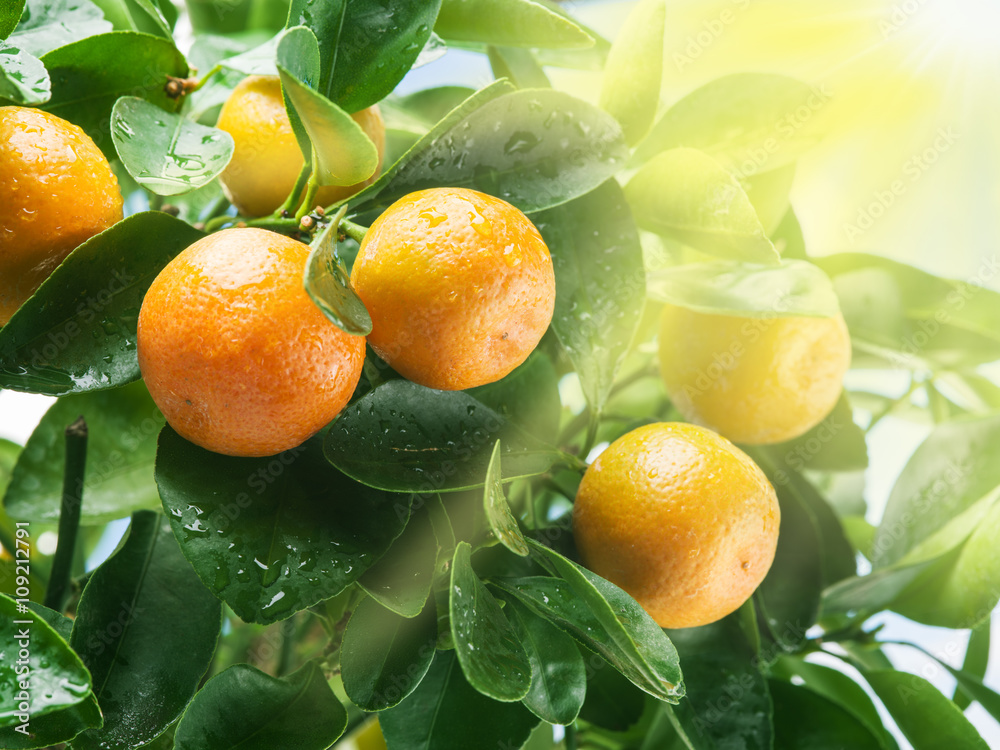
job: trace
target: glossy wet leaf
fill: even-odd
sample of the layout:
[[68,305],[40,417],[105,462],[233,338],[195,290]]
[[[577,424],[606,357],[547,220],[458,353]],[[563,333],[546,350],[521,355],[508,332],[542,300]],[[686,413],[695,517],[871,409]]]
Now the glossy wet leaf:
[[434,657],[438,634],[436,613],[434,603],[429,601],[417,618],[405,618],[391,612],[370,597],[363,599],[350,617],[341,647],[341,669],[345,692],[354,704],[366,711],[381,711],[396,705],[416,689],[429,668]]
[[370,177],[378,165],[378,153],[375,145],[348,113],[317,91],[316,69],[319,63],[319,53],[314,35],[307,28],[295,27],[284,34],[277,46],[277,64],[284,94],[295,110],[302,130],[295,128],[300,147],[307,159],[313,154],[317,180],[322,185],[353,185]]
[[87,420],[89,436],[81,518],[81,523],[89,525],[100,524],[130,515],[134,510],[159,508],[159,498],[153,478],[156,437],[165,421],[142,383],[135,383],[119,389],[62,397],[48,410],[32,434],[19,458],[4,503],[7,513],[15,518],[44,523],[58,522],[63,489],[63,474],[65,462],[65,428],[81,415]]
[[618,587],[552,551],[532,541],[531,545],[562,578],[535,577],[495,581],[503,590],[515,596],[535,612],[548,619],[607,660],[636,686],[661,700],[676,704],[684,694],[681,673],[675,648],[665,633],[634,600]]
[[319,41],[321,53],[321,73],[317,90],[348,112],[355,112],[377,103],[392,91],[418,59],[431,37],[431,31],[441,0],[425,0],[421,2],[395,3],[385,0],[293,0],[289,13],[288,26],[303,25],[312,30]]
[[552,444],[557,441],[561,409],[558,387],[558,375],[550,358],[537,348],[524,363],[499,381],[467,390],[468,395],[492,409],[501,417],[516,425],[531,435]]
[[114,554],[91,575],[78,605],[71,643],[93,676],[94,691],[105,717],[102,729],[86,731],[72,743],[77,750],[96,750],[109,747],[135,749],[155,738],[181,714],[209,667],[220,634],[222,605],[201,583],[182,554],[166,520],[159,513],[143,510],[133,515],[127,535]]
[[520,89],[535,88],[551,88],[551,83],[531,51],[523,48],[498,46],[490,45],[486,50],[495,79],[507,78]]
[[347,713],[331,689],[316,662],[309,663],[284,678],[273,677],[247,664],[237,664],[215,676],[199,691],[179,722],[174,737],[173,750],[201,750],[206,747],[215,750],[270,750],[276,747],[293,747],[302,750],[325,750],[343,733],[347,723]]
[[594,43],[593,38],[569,18],[531,0],[443,0],[434,31],[447,40],[484,43],[511,46],[576,49],[592,47]]
[[531,680],[531,668],[527,657],[501,607],[472,569],[470,544],[459,542],[452,561],[449,603],[451,634],[462,670],[470,685],[480,692],[496,700],[506,702],[520,701],[528,692]]
[[503,489],[501,467],[501,441],[497,440],[493,450],[486,475],[483,500],[486,517],[493,534],[510,551],[521,556],[526,556],[530,553],[526,541],[512,513]]
[[545,473],[561,456],[555,449],[525,434],[484,405],[461,391],[437,391],[403,380],[393,380],[383,384],[343,411],[326,436],[324,448],[328,460],[346,474],[368,485],[393,492],[428,492],[460,490],[482,486],[490,458],[491,448],[498,438],[503,442],[504,481]]
[[136,349],[136,328],[142,299],[154,278],[173,257],[204,235],[184,222],[158,211],[135,214],[92,238],[71,253],[0,331],[0,386],[19,391],[56,395],[113,388],[140,378]]
[[670,631],[670,637],[676,647],[683,665],[687,700],[681,702],[674,710],[677,719],[688,736],[698,738],[698,748],[708,750],[768,750],[772,747],[773,731],[771,720],[772,705],[766,679],[760,671],[756,652],[742,631],[736,614],[701,627]]
[[123,97],[115,103],[111,118],[111,134],[118,154],[129,173],[140,185],[157,194],[167,196],[179,195],[204,186],[216,178],[228,164],[235,148],[231,134],[218,129],[197,124],[136,97]]
[[116,156],[110,129],[110,116],[115,103],[121,96],[137,96],[166,111],[176,112],[182,102],[168,98],[164,89],[168,76],[185,78],[189,71],[185,59],[171,41],[144,33],[121,31],[84,38],[47,53],[41,59],[48,71],[52,82],[52,97],[42,108],[83,128],[110,160]]
[[183,551],[205,586],[221,598],[246,622],[273,623],[341,592],[379,559],[402,531],[409,514],[409,498],[377,491],[352,481],[324,461],[319,437],[277,456],[261,458],[236,458],[213,453],[187,442],[168,427],[161,432],[156,462],[156,479],[165,510]]
[[834,750],[838,748],[850,748],[854,750],[882,750],[879,740],[859,719],[836,703],[805,687],[796,686],[782,680],[770,679],[768,683],[774,706],[774,750]]
[[659,154],[639,170],[626,185],[625,192],[640,228],[663,235],[714,256],[753,263],[778,264],[779,256],[768,238],[752,204],[739,182],[708,154],[691,148],[675,148]]
[[928,750],[945,747],[978,748],[987,750],[987,743],[960,710],[933,685],[921,676],[886,669],[865,671],[863,675],[915,750]]
[[380,714],[379,721],[387,744],[395,750],[468,750],[473,747],[494,748],[520,748],[527,739],[539,720],[520,704],[497,702],[479,693],[465,680],[454,651],[440,651],[418,687],[404,702]]
[[663,63],[666,0],[640,0],[630,11],[610,50],[605,68],[600,95],[600,105],[621,123],[629,145],[634,145],[642,139],[652,126],[659,103]]
[[695,90],[669,108],[637,151],[637,156],[644,161],[666,150],[683,147],[700,149],[744,176],[774,169],[795,160],[818,142],[822,135],[816,115],[830,98],[828,93],[783,75],[756,73],[737,73],[716,79]]
[[31,717],[27,735],[16,730],[17,724],[0,728],[0,746],[8,750],[39,750],[70,741],[84,731],[102,726],[103,718],[96,699],[91,692],[86,699],[72,706],[37,717]]
[[104,12],[105,18],[113,24],[114,29],[119,30],[143,32],[171,39],[171,28],[161,10],[161,6],[153,0],[93,0]]
[[349,334],[365,336],[371,332],[372,326],[371,318],[363,303],[351,287],[349,277],[337,252],[338,222],[331,222],[313,242],[306,266],[304,281],[305,288],[310,297],[328,319]]
[[51,83],[45,67],[37,57],[6,42],[0,40],[0,100],[7,100],[15,104],[32,106],[47,102],[51,95]]
[[28,0],[20,16],[20,22],[9,37],[10,43],[38,57],[54,49],[86,37],[111,31],[113,25],[104,18],[102,11],[89,0]]
[[[40,616],[30,609],[23,612],[13,599],[0,594],[0,616],[5,624],[0,636],[0,699],[0,727],[23,724],[18,714],[28,714],[31,721],[85,701],[91,693],[91,677],[85,666],[61,636]],[[18,665],[19,660],[29,667],[30,686],[27,711],[21,711],[20,704],[26,700],[17,696],[22,692],[18,682],[28,678]],[[27,651],[26,661],[21,650]]]
[[412,618],[419,615],[430,593],[434,575],[437,552],[437,544],[428,512],[422,509],[414,511],[402,534],[393,542],[386,554],[366,571],[358,580],[358,585],[384,607],[404,617]]
[[556,280],[556,300],[552,328],[573,363],[585,395],[592,408],[600,410],[608,397],[614,379],[630,345],[644,306],[646,281],[638,232],[621,189],[615,181],[611,180],[584,196],[533,217],[551,252]]
[[25,5],[25,0],[12,0],[0,6],[0,39],[6,39],[17,26],[21,18]]
[[394,200],[416,190],[442,185],[473,188],[500,197],[528,213],[556,206],[592,191],[622,168],[628,152],[618,123],[602,110],[564,93],[552,90],[514,91],[492,99],[469,111],[465,108],[418,142],[386,178],[351,200],[355,212],[366,217],[381,214]]
[[652,299],[710,314],[749,317],[833,317],[840,313],[838,299],[829,278],[813,263],[792,259],[777,266],[723,261],[675,266],[651,273],[649,277],[649,294]]
[[504,611],[526,653],[531,669],[531,687],[521,702],[537,716],[546,722],[566,725],[572,723],[579,714],[585,698],[587,686],[584,660],[574,640],[564,632],[522,604],[515,597],[508,597]]

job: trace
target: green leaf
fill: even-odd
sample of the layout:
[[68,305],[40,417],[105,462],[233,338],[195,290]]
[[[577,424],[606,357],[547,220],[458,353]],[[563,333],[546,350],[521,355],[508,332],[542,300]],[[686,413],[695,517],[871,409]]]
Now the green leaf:
[[600,105],[620,122],[629,145],[635,145],[650,131],[658,108],[663,65],[664,35],[666,8],[665,0],[640,0],[629,13],[609,52],[600,93]]
[[774,725],[775,735],[774,750],[839,750],[844,747],[853,750],[881,750],[882,746],[877,738],[859,719],[836,703],[805,687],[796,686],[782,680],[772,679],[768,681],[774,707]]
[[939,370],[970,367],[1000,359],[1000,332],[994,324],[1000,312],[1000,293],[982,287],[996,276],[998,268],[995,260],[985,259],[974,275],[963,281],[940,278],[907,265],[876,256],[856,253],[845,253],[825,257],[816,261],[832,278],[855,346],[866,358],[857,361],[865,366],[921,368],[929,364]]
[[155,474],[163,504],[183,552],[203,582],[246,622],[273,623],[341,592],[382,556],[402,530],[409,515],[409,499],[373,490],[350,480],[325,462],[318,437],[277,456],[261,458],[236,458],[210,452],[188,442],[167,426],[160,435]]
[[277,46],[277,64],[284,94],[293,106],[303,129],[294,128],[300,147],[307,161],[314,152],[315,175],[320,185],[352,185],[365,180],[375,172],[379,162],[376,146],[349,114],[315,90],[319,55],[315,36],[305,27],[297,27],[286,31]]
[[304,25],[314,32],[320,44],[321,58],[321,73],[317,90],[348,112],[356,112],[377,103],[393,91],[398,83],[413,66],[430,39],[441,0],[406,3],[394,3],[384,0],[293,0],[289,13],[288,26]]
[[877,612],[889,606],[911,587],[918,590],[922,589],[921,583],[942,562],[942,558],[933,558],[916,563],[880,569],[863,576],[847,578],[833,585],[822,593],[822,615],[868,613]]
[[611,664],[589,650],[581,650],[586,662],[587,672],[586,697],[580,713],[580,719],[605,729],[617,732],[624,732],[639,722],[645,710],[648,695],[637,688]]
[[344,268],[337,251],[338,221],[332,221],[313,242],[305,270],[304,285],[309,296],[329,320],[349,334],[365,336],[371,332],[372,326],[371,318],[363,303],[351,287],[348,274]]
[[392,544],[386,554],[367,570],[358,581],[359,586],[384,607],[404,617],[411,618],[419,615],[430,593],[434,575],[437,556],[437,545],[429,514],[425,509],[414,509],[404,531]]
[[[988,617],[981,623],[971,630],[970,636],[961,670],[966,679],[971,678],[981,682],[985,676],[989,664],[991,637],[992,619]],[[956,689],[953,700],[963,711],[976,699],[970,697],[976,693],[976,689],[963,689],[961,683]],[[1000,721],[1000,711],[993,716]]]
[[703,627],[669,631],[683,664],[687,700],[681,702],[674,711],[683,731],[690,737],[697,737],[703,741],[697,746],[706,750],[768,750],[772,747],[773,735],[771,720],[772,707],[767,683],[760,670],[756,651],[748,641],[735,614]]
[[[776,232],[790,211],[790,195],[797,168],[797,162],[791,162],[779,168],[743,176],[738,173],[736,175],[752,204],[765,231],[781,254],[781,250],[777,248],[778,238],[771,235]],[[786,232],[791,229],[786,227]]]
[[798,438],[768,448],[769,453],[792,470],[799,471],[806,469],[820,471],[858,471],[868,467],[868,457],[865,433],[853,420],[853,411],[845,391],[841,396],[831,413],[816,426]]
[[550,564],[561,578],[536,577],[495,581],[503,590],[515,596],[530,608],[564,630],[608,661],[634,684],[655,697],[676,704],[684,694],[681,673],[675,648],[664,632],[634,600],[615,585],[579,566],[553,551],[531,541],[531,545]]
[[523,646],[531,668],[531,685],[528,693],[521,702],[541,719],[552,724],[568,725],[575,721],[583,705],[587,690],[585,664],[578,647],[570,636],[535,613],[513,597],[507,597],[505,610],[519,643]]
[[137,31],[159,36],[168,39],[172,38],[171,29],[161,10],[160,6],[150,0],[91,0],[103,10],[105,18],[111,22],[115,30]]
[[11,2],[4,3],[0,8],[0,39],[6,39],[14,30],[17,26],[21,18],[25,5],[25,0],[11,0]]
[[51,95],[51,83],[45,67],[38,58],[23,50],[4,41],[0,41],[0,99],[5,99],[16,104],[35,105],[48,101]]
[[594,39],[568,16],[554,12],[542,4],[528,0],[443,0],[435,25],[435,32],[445,39],[466,42],[481,42],[497,45],[562,49],[585,49],[594,45]]
[[111,117],[112,140],[126,170],[142,186],[159,195],[170,196],[186,193],[204,186],[216,178],[227,165],[234,151],[234,140],[228,132],[197,124],[136,97],[122,97],[115,104]]
[[661,118],[636,153],[637,159],[646,160],[668,149],[693,148],[706,152],[728,168],[737,171],[744,177],[774,169],[794,161],[818,142],[823,135],[817,126],[816,115],[829,99],[829,94],[797,80],[779,74],[739,73],[719,78],[697,89],[674,104]]
[[510,551],[522,557],[527,556],[530,551],[507,502],[502,485],[501,460],[501,442],[499,439],[494,446],[487,471],[484,488],[483,503],[487,520],[494,535]]
[[136,350],[136,331],[140,304],[153,279],[175,255],[204,235],[186,223],[161,212],[150,211],[134,215],[92,238],[71,253],[0,331],[0,386],[13,390],[54,395],[113,388],[140,378]]
[[789,207],[787,211],[775,230],[769,235],[777,250],[784,260],[808,260],[802,228],[793,209]]
[[73,620],[65,615],[36,602],[29,602],[28,607],[51,627],[64,641],[69,642],[71,635]]
[[554,444],[558,436],[561,407],[558,385],[558,376],[550,358],[537,348],[524,363],[499,381],[467,390],[466,393],[495,411],[499,415],[538,439]]
[[668,150],[655,157],[633,176],[626,187],[625,192],[641,228],[667,236],[711,255],[748,262],[776,264],[781,260],[767,236],[753,206],[739,182],[710,156],[700,151],[687,147]]
[[520,89],[535,88],[551,88],[551,83],[531,51],[521,48],[489,45],[486,51],[495,79],[507,78]]
[[116,156],[111,137],[110,116],[115,103],[122,95],[137,96],[166,111],[176,112],[181,102],[169,99],[164,89],[168,76],[185,78],[189,71],[185,59],[171,41],[146,34],[121,31],[89,37],[48,52],[41,59],[49,73],[52,83],[52,95],[44,109],[81,127],[110,159]]
[[[554,207],[592,191],[620,170],[626,160],[627,150],[619,125],[604,111],[562,92],[551,90],[517,91],[493,98],[500,88],[482,91],[475,102],[468,102],[417,143],[384,177],[351,200],[353,212],[364,217],[380,215],[394,201],[413,191],[443,185],[474,188],[506,200],[527,213]],[[489,95],[491,99],[472,109]]]
[[7,750],[38,750],[70,741],[85,730],[101,726],[104,719],[94,694],[90,692],[85,700],[67,708],[38,717],[31,717],[27,735],[17,730],[18,724],[0,728],[0,745]]
[[89,730],[73,740],[75,750],[96,750],[109,747],[125,749],[136,748],[154,739],[181,714],[209,667],[221,628],[221,604],[200,582],[183,556],[165,519],[155,512],[141,511],[133,515],[128,533],[116,552],[91,575],[78,605],[71,643],[93,675],[94,692],[105,716],[101,730]]
[[404,380],[394,380],[383,384],[344,410],[327,435],[324,447],[327,458],[344,473],[365,484],[393,492],[432,492],[468,489],[482,486],[490,458],[490,446],[499,438],[503,443],[504,481],[533,476],[547,471],[562,456],[556,450],[526,435],[488,408],[463,392],[436,391]]
[[509,702],[519,701],[527,695],[531,681],[531,666],[515,632],[496,601],[471,568],[471,546],[465,542],[459,542],[452,561],[449,603],[451,633],[460,665],[467,680],[476,690],[498,701]]
[[916,750],[937,750],[944,747],[963,748],[981,748],[987,750],[988,746],[975,728],[955,705],[927,680],[919,676],[893,670],[872,670],[863,672],[864,677],[883,703],[900,729]]
[[552,328],[574,365],[589,405],[599,412],[607,399],[615,377],[629,347],[644,306],[646,281],[638,233],[621,189],[615,181],[610,180],[597,189],[571,202],[536,215],[535,222],[551,251],[557,289]]
[[22,605],[0,594],[0,614],[6,624],[0,637],[0,653],[6,657],[0,661],[0,727],[21,725],[85,701],[91,694],[91,677],[83,663],[58,633],[40,616],[31,610],[21,611]]
[[675,266],[649,274],[649,294],[652,299],[710,314],[757,318],[790,317],[834,317],[840,313],[838,299],[829,278],[815,264],[798,260],[785,260],[778,267],[732,262],[712,262]]
[[473,747],[494,748],[521,748],[539,720],[519,704],[497,702],[479,693],[466,682],[454,651],[437,653],[432,665],[416,690],[401,704],[380,714],[379,720],[387,745],[395,750],[468,750]]
[[278,75],[276,63],[276,56],[278,44],[285,32],[280,32],[261,44],[238,54],[220,60],[218,64],[226,69],[240,72],[246,75]]
[[25,6],[20,21],[9,38],[10,43],[37,57],[57,48],[87,37],[111,31],[113,25],[104,19],[102,11],[89,0],[28,0],[27,3],[14,3]]
[[209,680],[192,701],[178,724],[174,738],[174,750],[201,750],[206,747],[215,750],[270,750],[277,747],[294,747],[303,750],[325,750],[340,737],[347,725],[347,712],[337,699],[315,661],[284,678],[274,678],[247,664],[236,664]]
[[346,695],[359,707],[366,711],[381,711],[398,704],[417,688],[430,666],[434,657],[438,633],[435,605],[431,600],[416,618],[406,618],[389,611],[370,597],[364,599],[351,615],[341,647],[341,668]]
[[153,465],[156,448],[156,436],[165,421],[141,382],[119,389],[62,397],[48,410],[32,434],[19,459],[4,501],[5,509],[12,517],[42,523],[55,523],[59,519],[63,489],[63,474],[65,462],[65,428],[81,415],[87,420],[89,437],[80,522],[86,525],[102,524],[126,516],[137,510],[159,508],[159,497],[153,478]]

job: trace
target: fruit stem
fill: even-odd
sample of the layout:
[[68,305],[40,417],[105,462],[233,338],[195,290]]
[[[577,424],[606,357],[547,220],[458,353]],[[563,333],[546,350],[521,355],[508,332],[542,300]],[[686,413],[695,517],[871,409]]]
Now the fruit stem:
[[283,204],[277,209],[274,215],[276,217],[283,217],[286,212],[291,212],[292,208],[296,205],[296,198],[298,197],[310,176],[311,172],[311,165],[304,164],[290,193]]
[[211,69],[195,83],[185,88],[184,94],[190,94],[202,88],[214,76],[222,70],[222,66],[217,64]]
[[301,222],[302,218],[312,210],[316,194],[319,188],[315,173],[311,173],[307,182],[303,199],[295,215],[295,222]]
[[58,527],[58,543],[52,566],[49,582],[44,600],[44,606],[62,612],[69,592],[71,571],[79,528],[88,438],[87,422],[81,416],[65,429],[66,454],[63,492]]
[[217,216],[206,222],[204,230],[207,235],[218,230],[228,223],[234,223],[238,220],[236,218],[227,214],[222,214],[224,215]]
[[360,244],[363,240],[369,228],[361,226],[350,221],[345,218],[341,220],[341,224],[340,225],[346,235]]

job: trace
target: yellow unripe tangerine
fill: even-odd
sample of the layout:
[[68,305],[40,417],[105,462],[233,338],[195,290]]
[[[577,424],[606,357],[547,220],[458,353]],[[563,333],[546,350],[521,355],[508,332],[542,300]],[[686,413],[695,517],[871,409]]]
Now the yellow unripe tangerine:
[[780,522],[780,511],[775,491],[759,467],[732,443],[710,430],[688,423],[656,423],[639,428],[614,441],[588,468],[578,490],[573,513],[575,543],[586,567],[616,584],[636,599],[660,626],[670,628],[694,627],[714,622],[739,608],[762,582],[774,559]]
[[735,442],[752,445],[778,443],[798,437],[821,422],[831,411],[842,393],[842,380],[851,363],[851,342],[843,317],[790,317],[752,318],[709,314],[669,304],[663,310],[660,328],[659,355],[663,379],[675,407],[690,421],[709,427]]
[[79,127],[56,116],[36,109],[11,106],[0,108],[0,325],[4,324],[71,251],[88,239],[108,228],[123,218],[123,201],[117,180],[107,160],[88,135]]
[[[243,216],[253,217],[269,214],[281,206],[293,188],[304,161],[284,106],[279,78],[275,76],[250,76],[239,84],[222,107],[217,127],[229,133],[234,138],[235,148],[232,159],[220,176],[220,182],[227,197]],[[375,173],[365,181],[349,186],[325,186],[318,190],[314,201],[315,205],[330,205],[354,194],[377,179],[381,172],[385,149],[385,127],[377,104],[351,115],[377,147],[379,161]]]

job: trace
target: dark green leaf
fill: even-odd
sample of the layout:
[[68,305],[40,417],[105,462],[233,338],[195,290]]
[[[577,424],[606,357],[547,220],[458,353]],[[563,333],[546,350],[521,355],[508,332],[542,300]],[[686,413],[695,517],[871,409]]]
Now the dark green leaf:
[[531,667],[531,687],[522,702],[532,713],[548,723],[567,725],[575,721],[581,710],[587,691],[585,663],[576,644],[570,636],[535,613],[513,597],[507,597],[504,611],[524,649]]
[[397,705],[417,688],[430,666],[434,656],[438,635],[434,601],[429,601],[418,617],[408,619],[389,611],[369,597],[363,600],[350,617],[341,648],[341,668],[346,695],[358,706],[366,711],[380,711]]
[[821,471],[858,471],[868,467],[868,457],[865,433],[853,420],[853,410],[845,392],[841,396],[831,413],[817,425],[799,438],[772,446],[768,449],[778,462],[795,471],[801,471],[807,469]]
[[673,710],[686,735],[697,740],[697,750],[770,750],[773,740],[771,701],[767,683],[759,668],[756,652],[743,633],[737,614],[702,627],[670,631],[670,637],[677,649],[683,666],[687,699]]
[[311,245],[312,249],[307,261],[304,282],[305,288],[310,297],[328,319],[349,334],[365,336],[371,332],[372,326],[371,318],[363,303],[350,285],[349,276],[344,268],[337,251],[337,237],[339,222],[334,221],[329,224]]
[[362,575],[358,583],[371,597],[388,609],[404,617],[416,617],[421,612],[430,592],[434,576],[437,551],[437,546],[429,514],[425,509],[415,509],[402,535],[394,541],[386,554]]
[[89,36],[111,31],[113,25],[104,19],[102,11],[89,0],[28,0],[24,7],[19,23],[9,38],[11,43],[38,57],[54,49]]
[[182,194],[204,186],[216,178],[227,165],[233,154],[234,144],[232,136],[227,132],[197,124],[136,97],[122,97],[115,104],[111,117],[111,131],[116,150],[129,174],[142,186],[159,195],[170,196]]
[[934,686],[922,677],[893,670],[870,670],[862,673],[915,750],[938,750],[942,748],[974,748],[987,750],[988,745],[960,710]]
[[596,654],[586,649],[580,649],[586,662],[587,679],[586,686],[586,697],[580,713],[580,719],[605,729],[617,732],[624,732],[635,725],[640,721],[646,705],[647,694],[640,690],[611,664]]
[[162,212],[146,212],[129,217],[79,246],[46,280],[0,331],[0,386],[14,390],[55,395],[116,387],[140,378],[136,350],[136,329],[141,301],[153,279],[175,255],[204,235],[189,225]]
[[482,42],[499,45],[567,49],[590,48],[594,43],[593,38],[568,17],[530,0],[443,0],[434,31],[447,40]]
[[585,646],[601,655],[638,687],[660,699],[672,703],[677,703],[684,693],[677,653],[666,634],[633,599],[615,585],[584,569],[553,551],[530,542],[562,578],[536,577],[498,581],[498,585],[538,613],[572,635]]
[[776,264],[780,259],[772,243],[768,238],[752,204],[739,182],[708,154],[691,148],[675,148],[659,154],[635,174],[624,189],[641,228],[664,235],[712,255],[746,262]]
[[32,716],[26,734],[16,730],[17,724],[0,729],[0,745],[7,750],[33,750],[52,747],[71,740],[85,730],[102,726],[103,717],[94,694],[90,692],[85,700],[67,708],[39,717]]
[[776,168],[795,160],[821,139],[815,115],[830,98],[828,94],[797,80],[780,75],[753,73],[739,73],[719,78],[701,87],[675,103],[657,123],[637,152],[638,159],[646,160],[665,150],[682,147],[700,149],[745,177]]
[[181,714],[210,665],[221,628],[221,604],[200,582],[181,553],[170,527],[161,515],[147,510],[133,514],[131,526],[118,550],[91,575],[78,606],[71,643],[93,675],[94,691],[104,715],[103,729],[87,731],[73,741],[75,750],[97,750],[110,747],[125,749],[136,748],[154,739]]
[[558,435],[561,407],[558,385],[558,375],[549,357],[536,349],[523,364],[499,381],[470,389],[466,392],[478,401],[492,409],[504,419],[516,425],[531,435],[548,443],[555,443]]
[[621,189],[613,179],[585,196],[537,215],[536,223],[551,251],[557,290],[552,327],[578,372],[585,395],[592,408],[599,411],[606,401],[616,374],[629,347],[643,309],[646,285],[642,251],[637,230]]
[[514,630],[494,598],[471,568],[471,545],[462,541],[457,547],[452,561],[449,603],[451,633],[460,665],[467,680],[476,690],[498,701],[509,702],[519,701],[527,695],[531,681],[531,666]]
[[274,678],[247,664],[236,664],[208,681],[188,707],[177,727],[174,739],[174,750],[271,750],[278,747],[293,747],[302,750],[326,750],[344,731],[347,725],[347,713],[338,700],[315,662],[311,662],[284,678]]
[[487,50],[488,57],[495,79],[507,78],[520,89],[535,88],[550,88],[551,84],[544,71],[530,50],[514,47],[499,47],[490,45]]
[[600,105],[620,122],[629,145],[634,145],[646,135],[652,125],[658,108],[662,76],[666,9],[666,0],[640,0],[629,13],[609,52],[601,88]]
[[799,687],[785,681],[772,679],[768,681],[774,707],[775,750],[878,750],[882,747],[875,735],[857,718],[839,705],[804,687]]
[[5,39],[11,34],[18,24],[21,18],[25,5],[25,0],[12,0],[0,6],[0,39]]
[[324,461],[319,437],[277,456],[262,458],[236,458],[213,453],[187,442],[168,427],[161,432],[156,462],[156,479],[162,500],[183,552],[203,582],[246,622],[272,623],[339,593],[379,559],[402,531],[409,514],[409,498],[377,491],[355,483]]
[[465,393],[432,390],[404,380],[392,380],[380,386],[344,411],[328,433],[324,447],[328,459],[342,471],[360,482],[392,492],[427,492],[460,490],[482,486],[490,457],[490,448],[498,438],[503,442],[504,480],[509,480],[539,474],[549,469],[560,457],[559,453],[507,423],[494,412]]
[[89,436],[81,518],[83,524],[101,524],[130,515],[134,510],[159,508],[159,497],[153,478],[156,436],[165,421],[141,382],[120,389],[63,397],[50,408],[32,434],[18,461],[3,505],[12,517],[43,523],[58,522],[62,498],[65,457],[65,429],[80,415],[87,420]]
[[[610,116],[593,106],[564,93],[552,90],[517,91],[492,99],[469,111],[473,101],[454,113],[412,148],[389,173],[351,201],[358,215],[378,215],[399,198],[413,191],[440,185],[475,188],[508,201],[525,212],[541,211],[590,192],[616,173],[623,165],[628,151],[619,126]],[[480,100],[488,94],[481,91]]]
[[834,317],[840,313],[837,296],[829,279],[817,266],[805,261],[783,261],[780,266],[765,266],[754,264],[727,262],[699,263],[672,267],[650,274],[649,293],[651,298],[709,314],[748,317]]
[[64,641],[69,642],[71,635],[73,620],[65,615],[36,602],[29,602],[28,607],[51,627]]
[[110,116],[115,103],[123,95],[139,96],[166,111],[178,111],[181,102],[169,98],[164,90],[168,76],[185,78],[189,71],[185,59],[171,41],[146,34],[122,31],[85,38],[47,53],[41,59],[48,71],[52,82],[52,97],[43,109],[70,121],[82,128],[110,159],[116,155],[111,137]]
[[86,667],[61,636],[38,614],[10,598],[0,595],[0,616],[5,623],[0,639],[0,652],[4,657],[0,662],[0,727],[29,724],[44,716],[78,704],[88,699],[91,692],[91,679]]
[[465,680],[454,652],[438,652],[434,661],[418,688],[402,703],[380,715],[379,720],[388,746],[396,750],[468,750],[472,748],[520,748],[539,720],[519,704],[494,701],[473,689]]
[[45,67],[39,59],[29,53],[3,41],[0,41],[0,99],[5,99],[15,104],[36,105],[48,101],[51,95],[51,83]]
[[521,556],[527,556],[529,552],[527,542],[521,532],[508,504],[502,485],[501,460],[501,441],[497,440],[493,450],[486,475],[483,500],[486,517],[493,534],[510,551]]

